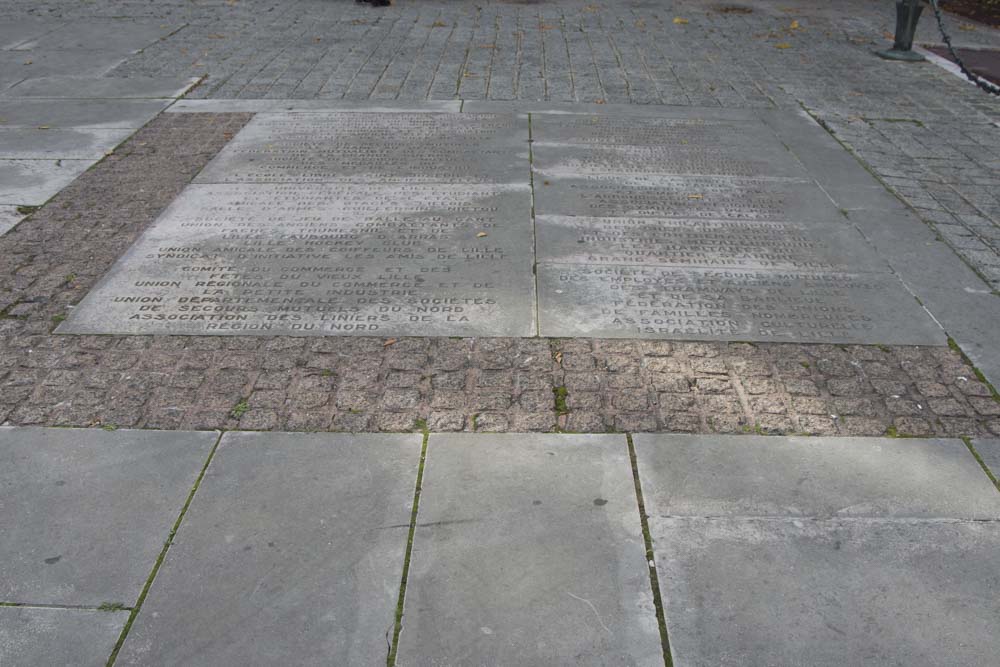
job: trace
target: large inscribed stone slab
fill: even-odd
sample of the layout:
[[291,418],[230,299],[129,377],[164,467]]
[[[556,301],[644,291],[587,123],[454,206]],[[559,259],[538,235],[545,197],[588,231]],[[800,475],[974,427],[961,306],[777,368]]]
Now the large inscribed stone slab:
[[463,335],[530,336],[535,332],[529,188],[523,185],[449,185],[258,184],[190,186],[83,301],[59,332],[106,333],[361,335]]
[[196,183],[287,182],[435,183],[456,183],[529,182],[527,121],[511,115],[473,114],[378,113],[374,114],[341,113],[276,113],[257,115],[196,179]]

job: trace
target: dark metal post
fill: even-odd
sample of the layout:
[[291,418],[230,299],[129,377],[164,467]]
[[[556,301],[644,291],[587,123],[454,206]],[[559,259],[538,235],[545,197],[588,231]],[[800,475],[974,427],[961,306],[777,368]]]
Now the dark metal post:
[[923,61],[924,57],[912,51],[912,45],[918,21],[923,10],[922,0],[896,0],[896,27],[894,44],[891,49],[877,52],[879,56],[887,59],[907,61]]

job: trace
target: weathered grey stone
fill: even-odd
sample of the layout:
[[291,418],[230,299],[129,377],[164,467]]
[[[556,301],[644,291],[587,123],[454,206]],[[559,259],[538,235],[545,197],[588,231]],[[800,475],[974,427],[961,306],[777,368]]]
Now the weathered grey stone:
[[149,664],[245,665],[251,663],[370,665],[384,662],[393,627],[421,447],[421,435],[351,435],[228,433],[222,440],[119,656],[118,665]]
[[0,51],[0,72],[16,70],[28,78],[68,75],[102,76],[125,59],[126,54],[114,51],[69,49],[61,50]]
[[18,44],[33,40],[64,25],[63,21],[44,21],[23,19],[19,20],[5,19],[0,26],[0,48],[5,50],[15,48]]
[[123,78],[68,76],[54,76],[30,79],[15,86],[7,92],[7,97],[30,98],[79,99],[113,99],[176,98],[182,95],[196,83],[198,79],[182,77],[133,77]]
[[134,129],[141,127],[163,109],[168,102],[157,100],[78,100],[56,103],[44,99],[12,98],[0,98],[0,118],[4,119],[2,127],[47,128],[82,128],[111,129],[115,128]]
[[898,344],[944,344],[945,336],[893,275],[874,273],[830,273],[745,269],[715,269],[583,264],[538,264],[539,335],[556,337],[661,338],[665,339]]
[[[532,113],[532,140],[542,146],[568,144],[600,147],[627,146],[671,147],[679,150],[698,149],[710,152],[743,152],[747,150],[782,148],[786,154],[788,149],[781,146],[774,132],[755,118],[752,112],[736,112],[738,119],[710,119],[701,114],[701,109],[677,112],[677,110],[648,109],[645,116],[610,114],[585,114]],[[727,116],[734,115],[731,109]]]
[[46,129],[42,130],[21,128],[12,129],[0,128],[0,159],[85,159],[96,160],[101,158],[132,134],[134,130],[124,129],[99,130],[93,129]]
[[40,205],[44,203],[91,166],[93,160],[22,160],[0,159],[0,204],[31,205]]
[[980,439],[974,439],[972,442],[974,448],[981,459],[993,475],[995,479],[1000,480],[1000,439],[994,438],[984,438]]
[[683,266],[797,270],[885,272],[890,270],[856,229],[846,224],[813,225],[791,222],[742,221],[734,220],[632,218],[628,217],[598,218],[579,216],[536,216],[538,262]]
[[708,120],[756,121],[758,116],[754,110],[735,108],[667,106],[661,105],[605,104],[522,99],[506,101],[489,101],[468,99],[463,102],[462,111],[466,113],[529,113],[534,116],[616,116],[674,118],[690,118],[694,116]]
[[78,665],[82,667],[98,667],[106,664],[128,616],[128,611],[110,612],[93,610],[28,607],[0,607],[0,665]]
[[699,516],[760,517],[911,518],[1000,519],[1000,496],[961,440],[923,439],[668,435],[637,434],[633,436],[646,510],[650,516],[669,517]]
[[18,212],[16,206],[0,205],[0,236],[12,228],[26,216]]
[[257,115],[194,180],[198,183],[316,182],[397,183],[528,183],[530,178],[528,163],[528,130],[526,121],[510,115],[397,113],[388,114],[318,113],[270,113]]
[[598,664],[663,665],[626,442],[622,436],[516,435],[447,434],[431,435],[411,560],[397,663],[402,666],[437,664]]
[[541,215],[570,215],[604,217],[677,217],[691,219],[790,221],[811,224],[846,224],[846,220],[821,189],[812,183],[759,178],[723,178],[711,176],[680,176],[649,174],[595,174],[574,177],[550,174],[535,168],[535,190],[536,212]]
[[143,22],[119,19],[105,20],[76,20],[68,22],[59,28],[20,42],[12,48],[17,50],[48,51],[77,50],[90,50],[126,54],[140,49],[175,31],[180,26],[167,24],[160,21],[152,22]]
[[4,537],[0,545],[0,600],[11,602],[97,606],[103,603],[134,604],[218,434],[211,432],[200,433],[86,429],[0,428],[0,484],[5,502],[0,506],[0,523]]
[[[1000,648],[995,619],[1000,586],[996,571],[996,555],[1000,546],[1000,525],[995,522],[888,522],[868,520],[784,520],[721,518],[650,518],[650,524],[674,665],[705,666],[728,664],[783,665],[906,665],[928,664],[984,665],[994,663]],[[948,494],[955,490],[940,486],[939,493]]]
[[190,186],[102,280],[60,328],[60,333],[135,333],[345,335],[461,335],[530,336],[535,334],[529,188],[517,185],[459,185],[262,184]]
[[183,99],[170,106],[166,111],[174,113],[233,113],[318,112],[393,113],[458,113],[462,108],[462,102],[458,100],[429,100],[417,102],[388,100],[355,102],[344,100],[309,99],[284,100],[280,99]]

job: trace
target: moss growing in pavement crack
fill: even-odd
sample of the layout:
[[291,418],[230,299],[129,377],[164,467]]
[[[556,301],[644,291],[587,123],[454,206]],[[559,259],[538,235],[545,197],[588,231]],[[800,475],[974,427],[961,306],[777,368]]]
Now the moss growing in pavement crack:
[[416,418],[413,425],[413,429],[420,432],[425,433],[428,431],[428,424],[426,419],[422,418]]
[[994,401],[1000,402],[1000,394],[994,386],[988,381],[984,375],[972,362],[969,358],[959,346],[955,340],[949,336],[947,340],[949,347],[960,355],[964,362],[971,368],[977,379],[985,385],[989,390]]
[[231,411],[231,416],[235,419],[239,419],[248,411],[249,407],[247,399],[243,399],[235,405]]
[[98,611],[109,612],[114,612],[130,610],[123,603],[117,602],[103,602],[97,607]]
[[562,385],[553,388],[553,392],[555,404],[556,414],[563,415],[570,413],[567,404],[568,389]]

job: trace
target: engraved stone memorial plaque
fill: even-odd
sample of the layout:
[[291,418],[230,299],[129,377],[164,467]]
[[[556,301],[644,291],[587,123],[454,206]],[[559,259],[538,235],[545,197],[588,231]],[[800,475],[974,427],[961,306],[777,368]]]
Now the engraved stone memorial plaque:
[[553,336],[848,343],[944,344],[946,336],[828,193],[845,183],[878,185],[859,166],[840,160],[827,171],[810,153],[825,131],[802,114],[733,109],[656,108],[581,113],[558,108],[469,113],[436,107],[415,111],[261,111],[249,122],[161,215],[58,328],[58,333],[97,334],[463,336]]

